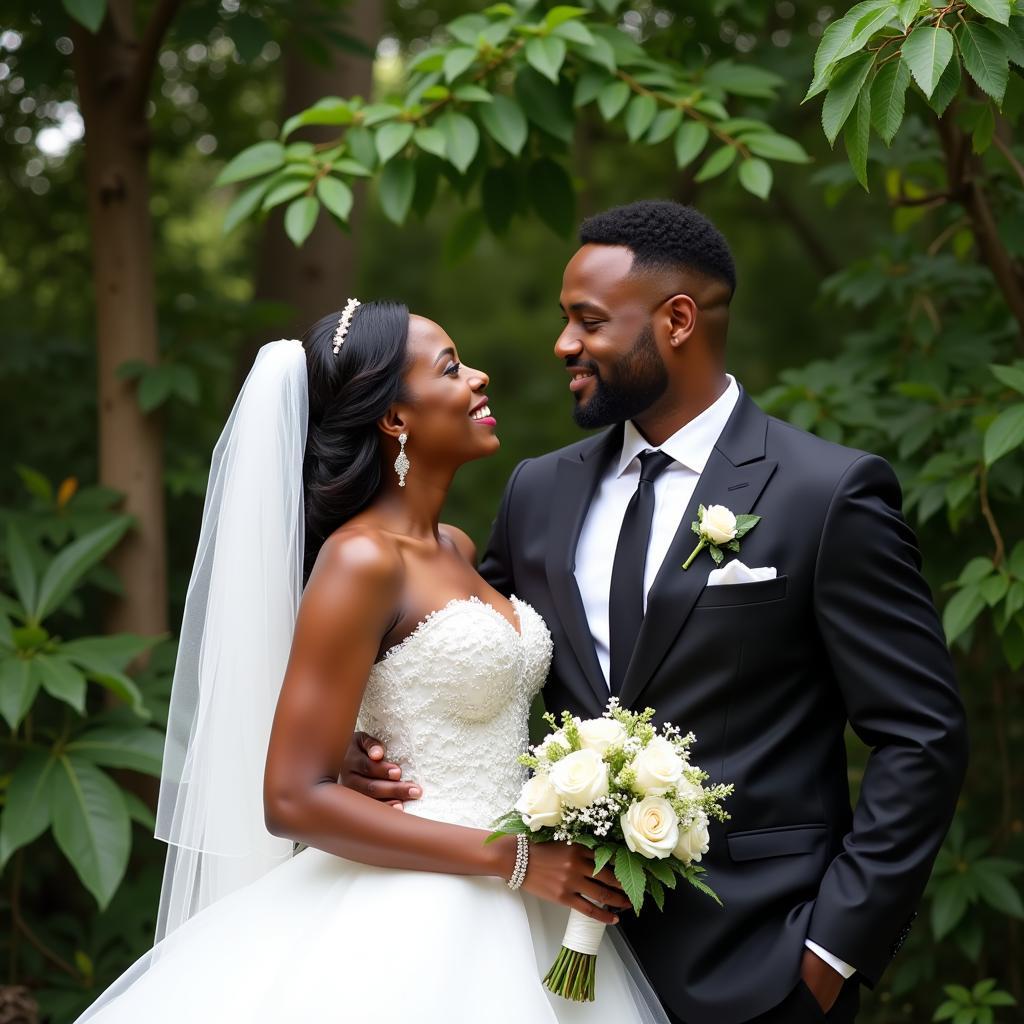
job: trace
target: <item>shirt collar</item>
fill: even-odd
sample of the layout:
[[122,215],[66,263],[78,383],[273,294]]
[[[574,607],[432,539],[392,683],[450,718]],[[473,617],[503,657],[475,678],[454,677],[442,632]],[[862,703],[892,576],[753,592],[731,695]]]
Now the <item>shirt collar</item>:
[[[696,473],[702,473],[714,447],[739,398],[739,389],[735,378],[730,374],[726,374],[729,384],[723,393],[714,403],[672,435],[657,450],[663,451],[676,461]],[[616,475],[621,476],[639,455],[652,447],[631,421],[625,422],[622,447]]]

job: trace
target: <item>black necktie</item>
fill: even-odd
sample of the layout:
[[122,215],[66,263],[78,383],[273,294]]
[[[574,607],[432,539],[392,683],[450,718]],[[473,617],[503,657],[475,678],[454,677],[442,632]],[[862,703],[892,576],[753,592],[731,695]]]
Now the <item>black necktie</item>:
[[655,503],[654,481],[674,460],[663,451],[647,451],[640,454],[641,470],[638,486],[627,507],[620,531],[614,557],[610,588],[609,613],[610,639],[610,690],[613,695],[619,694],[637,639],[644,616],[644,586],[645,568]]

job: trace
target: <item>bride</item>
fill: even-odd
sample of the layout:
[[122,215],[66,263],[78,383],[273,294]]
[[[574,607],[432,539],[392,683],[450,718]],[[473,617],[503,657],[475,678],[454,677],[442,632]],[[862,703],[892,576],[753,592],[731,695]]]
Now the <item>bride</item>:
[[[593,855],[579,846],[547,842],[519,851],[512,835],[485,845],[489,823],[514,804],[525,776],[516,756],[526,748],[528,709],[548,673],[552,642],[543,620],[527,603],[502,597],[475,572],[473,542],[438,519],[456,469],[499,448],[483,373],[459,362],[455,346],[439,326],[395,303],[349,301],[344,310],[318,321],[301,341],[280,340],[262,347],[215,449],[198,549],[187,597],[173,687],[155,834],[169,844],[154,945],[78,1018],[98,1024],[318,1021],[515,1022],[660,1022],[666,1019],[630,954],[616,942],[598,957],[597,1002],[577,1005],[546,992],[540,980],[559,949],[569,906],[609,924],[628,903],[609,870],[593,875]],[[342,761],[357,727],[376,735],[427,795],[402,811],[341,786]],[[386,922],[392,956],[381,957],[381,936],[367,934],[368,922]]]

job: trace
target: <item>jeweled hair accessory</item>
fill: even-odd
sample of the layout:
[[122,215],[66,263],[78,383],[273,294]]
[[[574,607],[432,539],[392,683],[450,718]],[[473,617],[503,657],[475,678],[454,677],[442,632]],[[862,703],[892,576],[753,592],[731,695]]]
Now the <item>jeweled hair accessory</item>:
[[352,298],[347,301],[333,336],[333,352],[336,356],[348,331],[356,308],[361,305],[360,301],[356,298]]

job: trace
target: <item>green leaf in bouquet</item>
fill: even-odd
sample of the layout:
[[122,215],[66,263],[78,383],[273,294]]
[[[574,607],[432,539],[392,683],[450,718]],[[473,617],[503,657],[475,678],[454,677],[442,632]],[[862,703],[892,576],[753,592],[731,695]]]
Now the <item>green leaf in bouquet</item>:
[[647,875],[644,866],[644,858],[623,846],[618,849],[615,857],[614,872],[635,912],[639,913],[642,908],[646,886]]
[[646,861],[646,868],[649,875],[656,879],[661,883],[671,889],[676,888],[676,879],[675,872],[671,863],[672,857],[665,860],[655,859]]
[[583,833],[573,838],[572,842],[593,850],[600,844],[600,840],[595,837],[585,833]]
[[647,891],[650,895],[660,911],[664,911],[664,906],[665,894],[664,887],[658,879],[653,877],[648,877],[647,882]]
[[595,861],[594,876],[598,875],[616,854],[616,848],[608,845],[603,845],[595,848]]
[[699,878],[699,874],[703,873],[704,869],[700,868],[695,865],[688,865],[683,874],[688,882],[699,891],[711,897],[720,906],[722,905],[721,900],[711,888]]

